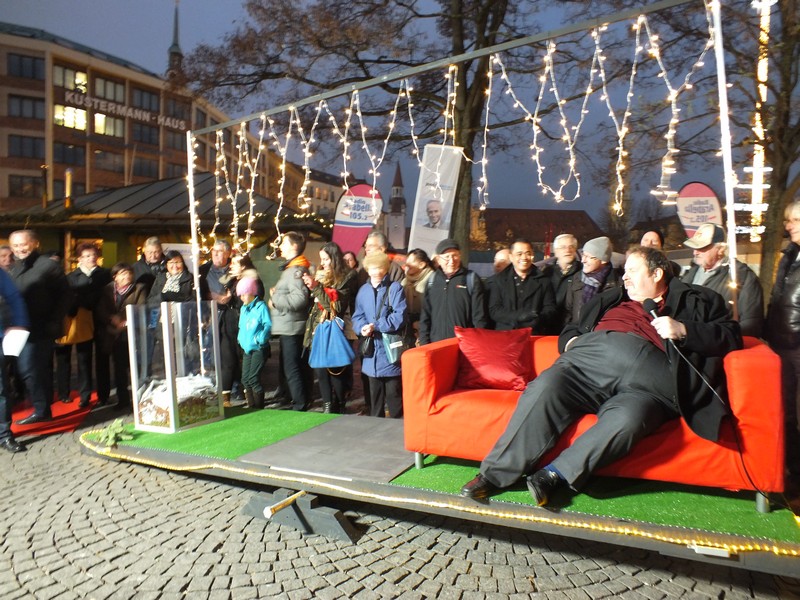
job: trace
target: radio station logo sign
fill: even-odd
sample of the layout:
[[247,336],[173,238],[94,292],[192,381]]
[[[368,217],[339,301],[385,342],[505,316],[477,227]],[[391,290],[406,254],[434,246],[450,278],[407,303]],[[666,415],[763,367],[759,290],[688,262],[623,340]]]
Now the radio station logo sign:
[[380,194],[376,189],[374,199],[371,186],[366,184],[359,184],[352,187],[341,196],[337,205],[332,236],[333,241],[339,245],[343,252],[351,251],[358,254],[367,236],[377,221],[384,202]]
[[677,200],[677,210],[679,219],[689,237],[693,236],[698,227],[704,223],[709,222],[722,226],[722,215],[719,200],[715,193],[708,185],[697,182],[686,184],[679,192]]

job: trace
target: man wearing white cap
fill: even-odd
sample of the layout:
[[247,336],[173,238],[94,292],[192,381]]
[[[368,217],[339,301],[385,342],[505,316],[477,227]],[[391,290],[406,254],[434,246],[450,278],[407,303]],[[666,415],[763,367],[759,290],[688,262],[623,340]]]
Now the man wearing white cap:
[[579,276],[574,277],[566,294],[564,306],[564,323],[570,323],[578,321],[582,306],[597,294],[606,290],[621,287],[622,281],[620,272],[614,268],[610,261],[613,249],[611,240],[604,236],[587,241],[581,252],[582,271]]
[[721,226],[711,223],[703,223],[692,236],[683,243],[693,250],[693,264],[681,279],[685,283],[708,287],[721,295],[725,300],[731,317],[737,316],[743,335],[760,337],[762,332],[764,313],[762,288],[757,276],[746,264],[736,260],[736,295],[737,315],[734,314],[733,297],[733,290],[731,286],[730,270],[725,233]]

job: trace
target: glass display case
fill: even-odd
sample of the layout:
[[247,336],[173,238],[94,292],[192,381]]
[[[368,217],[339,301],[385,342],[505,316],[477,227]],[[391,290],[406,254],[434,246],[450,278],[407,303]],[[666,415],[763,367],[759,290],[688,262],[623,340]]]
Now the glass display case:
[[135,423],[136,429],[169,433],[223,418],[221,385],[217,370],[220,361],[218,314],[216,302],[164,302],[158,307],[139,305],[127,307],[128,336]]

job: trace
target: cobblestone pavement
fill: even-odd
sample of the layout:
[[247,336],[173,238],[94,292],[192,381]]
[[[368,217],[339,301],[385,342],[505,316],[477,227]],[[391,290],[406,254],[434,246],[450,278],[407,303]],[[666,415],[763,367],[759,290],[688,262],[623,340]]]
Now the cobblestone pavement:
[[[669,558],[646,551],[495,527],[379,506],[341,505],[363,534],[355,544],[299,534],[296,530],[244,516],[241,512],[254,490],[215,481],[112,461],[81,453],[77,432],[27,440],[28,452],[19,454],[0,453],[0,479],[5,500],[0,521],[0,599],[135,598],[139,599],[362,598],[523,598],[570,599],[619,598],[640,599],[677,598],[696,599],[797,598],[798,581]],[[90,416],[101,424],[112,416],[104,409]]]

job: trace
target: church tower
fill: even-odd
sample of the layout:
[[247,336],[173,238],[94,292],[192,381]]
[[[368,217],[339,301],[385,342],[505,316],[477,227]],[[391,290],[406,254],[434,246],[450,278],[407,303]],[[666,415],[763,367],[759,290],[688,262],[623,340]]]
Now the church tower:
[[173,39],[172,44],[169,48],[168,53],[168,62],[167,79],[171,81],[182,73],[182,65],[183,55],[179,43],[179,0],[176,0],[175,5],[173,31]]
[[399,162],[396,167],[396,170],[391,190],[391,195],[389,205],[389,212],[386,216],[385,223],[385,230],[390,246],[397,250],[406,249],[407,242],[406,227],[406,203],[400,167]]

